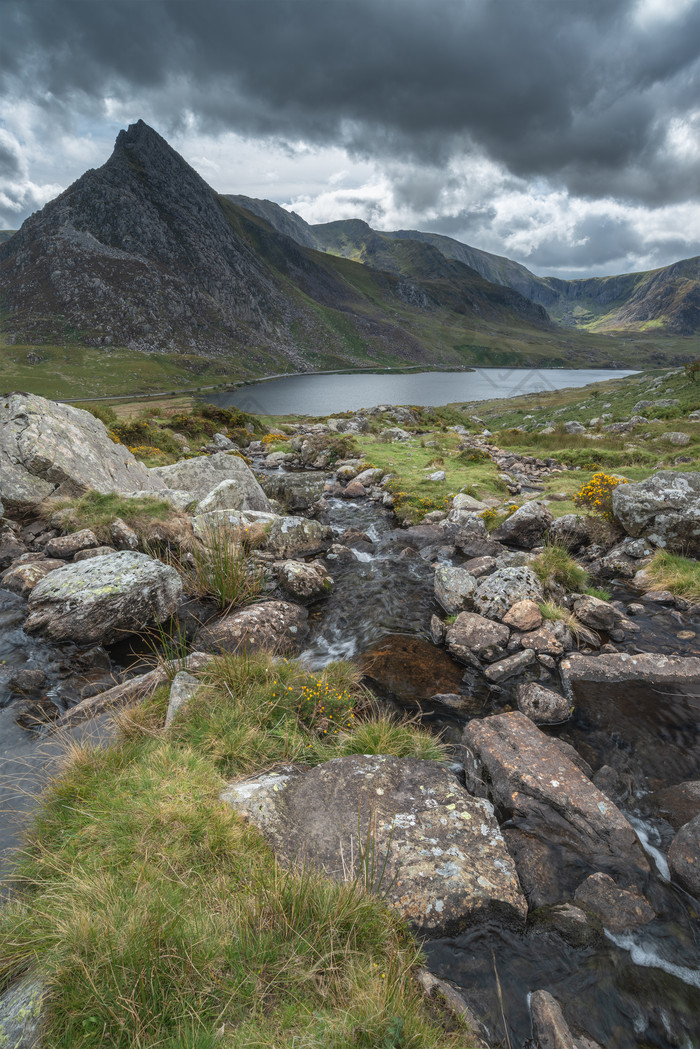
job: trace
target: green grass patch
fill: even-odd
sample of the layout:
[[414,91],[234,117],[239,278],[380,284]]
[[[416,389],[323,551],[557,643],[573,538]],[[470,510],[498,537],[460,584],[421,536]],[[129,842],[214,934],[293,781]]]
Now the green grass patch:
[[89,528],[107,545],[110,541],[109,525],[119,517],[145,541],[160,536],[162,541],[170,538],[180,540],[191,535],[191,526],[188,518],[156,495],[133,497],[123,496],[116,493],[101,493],[90,491],[83,496],[67,499],[48,499],[40,508],[41,516],[48,520],[59,513],[61,530],[67,533]]
[[564,546],[554,543],[545,543],[543,552],[531,561],[529,566],[535,573],[545,588],[551,588],[555,585],[563,586],[568,591],[580,592],[587,582],[588,575],[585,569],[575,561]]
[[[281,870],[261,836],[218,799],[228,777],[290,758],[316,761],[341,753],[424,753],[426,736],[409,725],[370,718],[329,738],[330,712],[344,719],[364,700],[351,667],[338,665],[313,675],[297,664],[260,656],[223,658],[208,671],[203,687],[166,732],[162,729],[167,689],[120,718],[120,739],[106,749],[75,745],[65,768],[47,787],[16,868],[15,891],[0,913],[0,978],[7,983],[26,969],[39,969],[48,989],[44,1045],[53,1049],[84,1049],[101,1044],[120,1049],[196,1049],[265,1047],[323,1049],[446,1049],[465,1045],[465,1031],[448,1033],[427,1009],[413,976],[420,950],[399,917],[365,887],[361,876],[340,885],[310,870]],[[442,754],[433,740],[431,756]]]
[[691,559],[659,549],[655,553],[650,563],[643,569],[653,583],[653,588],[669,590],[675,596],[684,598],[693,602],[700,602],[700,562]]

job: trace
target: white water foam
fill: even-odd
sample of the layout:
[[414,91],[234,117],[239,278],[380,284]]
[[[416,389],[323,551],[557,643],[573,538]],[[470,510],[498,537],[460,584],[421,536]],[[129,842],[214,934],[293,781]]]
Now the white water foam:
[[651,835],[658,837],[657,833],[655,829],[652,825],[646,823],[637,817],[628,814],[627,818],[634,828],[637,835],[644,850],[653,859],[661,877],[667,882],[671,881],[669,868],[666,858],[660,850],[652,844],[650,839]]
[[700,970],[692,969],[674,964],[661,957],[648,947],[636,942],[632,934],[614,934],[604,929],[607,938],[618,947],[628,952],[633,962],[638,966],[660,969],[676,977],[690,986],[700,988]]

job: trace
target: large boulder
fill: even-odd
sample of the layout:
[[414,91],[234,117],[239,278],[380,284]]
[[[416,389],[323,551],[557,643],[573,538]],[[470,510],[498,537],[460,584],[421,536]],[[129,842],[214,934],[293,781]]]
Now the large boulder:
[[438,564],[435,569],[434,586],[434,591],[436,599],[448,614],[455,614],[472,608],[474,595],[477,585],[476,579],[465,569],[444,564]]
[[300,601],[314,600],[328,594],[333,585],[333,580],[321,562],[306,563],[301,561],[289,560],[275,566],[276,571],[281,585],[291,596]]
[[331,528],[315,520],[294,516],[277,516],[271,523],[264,546],[265,550],[279,558],[294,558],[316,554],[325,550],[330,546],[333,536]]
[[135,458],[126,447],[112,441],[103,423],[89,412],[30,394],[14,393],[0,398],[0,494],[7,513],[23,513],[29,511],[48,497],[68,497],[82,495],[90,489],[102,493],[144,490],[151,492],[165,487],[164,482]]
[[[251,470],[239,455],[220,452],[211,455],[182,460],[170,465],[151,469],[148,473],[159,480],[163,488],[184,490],[200,501],[210,494],[224,481],[235,481],[236,489],[229,487],[219,497],[221,501],[238,502],[237,506],[212,505],[209,509],[238,509],[260,511],[271,511],[270,503]],[[231,495],[237,488],[237,495]]]
[[[341,881],[359,874],[418,929],[429,936],[450,935],[473,923],[497,917],[519,928],[523,923],[528,909],[489,802],[469,796],[452,772],[437,762],[386,756],[356,755],[336,758],[302,774],[294,769],[233,784],[221,796],[263,832],[280,860],[287,865],[308,863]],[[362,860],[363,850],[368,848],[366,865]]]
[[578,550],[590,544],[590,537],[591,527],[589,517],[577,514],[566,514],[553,521],[548,530],[548,540],[564,547],[571,552]]
[[474,599],[474,609],[485,617],[502,620],[512,607],[517,603],[527,600],[539,603],[545,601],[541,584],[532,570],[524,566],[502,568],[479,580]]
[[305,608],[293,603],[282,601],[268,601],[225,615],[221,618],[200,628],[195,639],[197,649],[206,652],[251,652],[265,650],[280,654],[296,653],[308,631],[308,614]]
[[[238,510],[251,509],[259,511],[271,510],[269,501],[264,495],[265,506],[257,494],[251,499],[251,485],[242,483],[237,479],[226,479],[221,482],[198,502],[193,513],[197,515],[218,510]],[[250,505],[251,501],[257,503],[254,507]],[[253,479],[257,486],[257,481]]]
[[177,570],[138,551],[122,551],[67,565],[52,572],[35,586],[29,597],[29,615],[24,627],[26,632],[44,635],[55,641],[72,641],[78,643],[112,643],[168,618],[176,611],[182,597],[182,582]]
[[553,515],[544,503],[537,501],[531,501],[524,504],[520,507],[497,528],[491,534],[492,539],[526,549],[530,549],[539,544],[553,521]]
[[520,878],[531,905],[554,903],[570,896],[585,875],[602,871],[627,884],[649,877],[649,865],[635,831],[617,807],[588,779],[574,749],[554,738],[548,737],[519,711],[470,721],[464,731],[466,787],[477,795],[488,797],[512,824],[506,832],[507,844],[516,858]]
[[694,557],[700,556],[700,472],[685,472],[661,471],[641,482],[618,485],[613,492],[612,499],[613,513],[628,534],[635,537],[643,536],[656,545]]

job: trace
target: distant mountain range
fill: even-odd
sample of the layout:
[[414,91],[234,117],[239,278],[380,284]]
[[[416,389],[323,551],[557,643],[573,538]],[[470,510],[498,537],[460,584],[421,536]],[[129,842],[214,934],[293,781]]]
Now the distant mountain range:
[[539,278],[520,265],[438,235],[410,231],[378,232],[357,219],[312,226],[270,201],[218,194],[151,128],[141,120],[119,134],[112,156],[101,168],[88,171],[69,188],[26,221],[18,232],[0,236],[0,344],[21,345],[49,343],[115,346],[182,357],[232,360],[243,376],[275,371],[418,363],[448,366],[469,364],[606,365],[684,359],[694,348],[626,337],[614,339],[596,333],[617,328],[627,333],[654,328],[654,336],[695,334],[699,323],[698,260],[688,260],[652,273],[579,281]]

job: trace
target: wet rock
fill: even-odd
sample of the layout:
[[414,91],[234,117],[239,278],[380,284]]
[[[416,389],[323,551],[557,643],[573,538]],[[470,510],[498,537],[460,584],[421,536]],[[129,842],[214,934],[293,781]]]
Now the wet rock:
[[77,532],[51,539],[44,548],[48,557],[58,558],[66,561],[82,550],[94,548],[100,545],[98,539],[90,529],[84,529]]
[[536,656],[533,650],[525,649],[494,663],[485,670],[485,677],[491,682],[496,683],[518,675],[531,665],[536,662]]
[[5,512],[27,512],[47,498],[82,495],[89,490],[101,492],[132,492],[138,489],[156,490],[164,487],[163,482],[139,462],[126,447],[111,440],[103,423],[86,411],[30,394],[15,393],[0,398],[0,483]]
[[263,478],[261,482],[266,494],[282,503],[288,513],[306,512],[311,510],[324,495],[324,489],[327,479],[327,474],[308,471],[301,473],[283,473],[276,476]]
[[539,908],[532,914],[533,924],[554,928],[566,943],[575,948],[583,948],[600,945],[602,941],[602,934],[597,923],[591,925],[591,920],[586,912],[569,902]]
[[602,794],[568,756],[566,748],[546,735],[518,711],[470,721],[464,730],[465,768],[468,789],[479,795],[489,797],[511,822],[513,830],[507,834],[508,845],[525,856],[526,862],[516,858],[523,887],[532,905],[555,903],[571,895],[584,874],[602,871],[621,878],[625,885],[649,877],[649,865],[634,830],[616,806]]
[[17,535],[10,531],[4,531],[0,536],[0,569],[4,569],[28,550],[25,543],[21,541]]
[[604,794],[617,803],[619,803],[626,799],[629,790],[619,773],[609,765],[602,765],[591,778],[596,787]]
[[441,645],[445,640],[447,625],[434,614],[431,616],[430,627],[431,641],[436,645]]
[[509,610],[503,618],[503,622],[514,629],[524,632],[535,630],[541,626],[543,619],[539,607],[536,602],[529,599],[525,599],[515,603]]
[[520,711],[536,724],[559,724],[568,720],[573,712],[571,702],[566,698],[536,682],[518,684],[516,691],[516,700]]
[[700,814],[691,820],[678,831],[670,846],[667,859],[672,878],[684,889],[693,896],[700,898]]
[[557,658],[563,655],[565,651],[574,647],[573,640],[568,628],[562,621],[546,621],[539,629],[522,635],[521,641],[523,648],[530,648],[538,654],[548,655]]
[[590,525],[587,518],[581,515],[573,514],[567,514],[553,521],[549,528],[548,537],[550,541],[564,547],[572,553],[590,544]]
[[194,675],[182,669],[175,675],[171,683],[169,699],[165,722],[166,729],[171,724],[179,709],[188,702],[202,684]]
[[44,1016],[44,998],[46,991],[42,978],[34,974],[30,974],[10,985],[0,996],[0,1044],[5,1049],[36,1049],[41,1043],[41,1032]]
[[479,666],[481,661],[492,662],[501,658],[505,653],[505,647],[511,634],[508,627],[474,613],[461,612],[452,624],[448,625],[445,638],[447,647],[451,654],[461,662]]
[[[269,511],[270,507],[269,501],[249,467],[240,456],[223,452],[219,452],[212,455],[195,457],[166,466],[153,468],[148,473],[160,481],[163,487],[187,492],[200,503],[224,481],[234,482],[235,488],[227,486],[225,490],[227,499],[235,498],[239,505],[231,508],[247,510]],[[223,510],[227,507],[216,507]]]
[[488,1043],[484,1041],[478,1032],[482,1031],[486,1034],[486,1030],[476,1017],[463,995],[450,983],[437,977],[425,969],[420,969],[417,974],[418,981],[428,997],[437,1001],[442,1007],[447,1009],[459,1022],[463,1026],[467,1026],[469,1046],[473,1049],[489,1049]]
[[575,653],[563,660],[560,666],[564,686],[569,692],[575,685],[596,683],[607,684],[629,683],[643,681],[658,687],[671,685],[696,690],[700,674],[700,658],[669,656],[658,653],[620,653],[608,655],[592,656]]
[[100,557],[109,554],[117,552],[115,547],[111,546],[98,546],[96,547],[82,550],[75,554],[73,558],[74,562],[78,562],[96,557]]
[[27,633],[41,634],[55,641],[72,641],[76,643],[112,643],[167,618],[175,612],[182,594],[182,581],[175,569],[138,552],[124,551],[65,566],[52,572],[35,586],[29,597],[29,615],[24,628]]
[[539,544],[553,521],[553,516],[544,503],[537,501],[532,501],[524,504],[491,533],[492,539],[502,542],[529,549]]
[[643,926],[655,919],[656,913],[645,898],[637,892],[621,889],[607,874],[597,873],[586,878],[576,890],[574,896],[575,901],[591,910],[600,920],[604,927],[614,933],[629,931]]
[[356,479],[350,481],[344,489],[342,493],[343,498],[349,499],[364,498],[367,494],[367,490],[363,484]]
[[265,550],[279,558],[292,559],[302,556],[308,556],[322,552],[330,546],[333,537],[331,529],[317,521],[295,516],[277,516],[271,523],[264,545]]
[[299,600],[311,600],[326,595],[333,586],[333,580],[320,562],[308,563],[290,560],[275,566],[281,584],[291,595]]
[[686,556],[696,557],[700,555],[700,473],[690,472],[661,471],[641,482],[619,485],[613,491],[613,513],[628,534],[635,537],[643,536],[658,546],[678,551]]
[[43,697],[24,700],[15,707],[14,721],[22,728],[31,730],[50,723],[56,720],[60,714],[59,710],[51,700]]
[[0,577],[0,582],[3,588],[24,597],[28,597],[36,585],[48,575],[67,564],[62,560],[41,558],[43,559],[14,565]]
[[646,807],[669,822],[674,829],[678,830],[687,823],[700,814],[700,779],[681,783],[655,792],[645,798]]
[[444,650],[436,647],[422,638],[410,635],[389,635],[367,649],[358,660],[365,679],[374,692],[384,698],[410,704],[422,703],[436,693],[459,692],[463,671]]
[[195,641],[199,650],[206,652],[251,652],[265,650],[280,654],[289,654],[297,651],[308,631],[308,613],[302,606],[282,601],[271,601],[254,605],[224,616],[215,622],[203,626],[197,633]]
[[544,601],[544,596],[540,582],[532,570],[523,566],[500,569],[480,580],[474,598],[474,610],[487,617],[501,620],[516,603],[525,600],[530,600],[536,603]]
[[10,679],[8,683],[9,690],[19,694],[28,694],[37,693],[47,687],[49,680],[45,672],[38,668],[23,668],[15,673]]
[[435,597],[448,614],[455,614],[472,608],[474,595],[477,587],[477,581],[471,574],[464,569],[443,564],[438,564],[435,571],[434,586]]
[[110,538],[114,547],[121,550],[137,550],[139,543],[139,538],[136,532],[120,518],[115,518],[110,525]]
[[387,901],[425,935],[450,935],[473,923],[497,917],[516,927],[522,927],[527,911],[512,862],[507,853],[490,804],[467,794],[454,774],[436,762],[384,756],[350,756],[333,759],[301,775],[292,769],[280,775],[269,774],[233,784],[223,792],[222,799],[254,823],[265,835],[279,859],[287,865],[306,863],[322,869],[333,879],[344,880],[358,869],[360,848],[372,827],[375,853],[381,860],[374,887],[385,891]]
[[536,1049],[579,1049],[564,1017],[560,1005],[552,995],[546,990],[537,990],[530,995],[530,1008],[535,1045]]
[[585,625],[594,630],[609,632],[621,617],[619,611],[607,602],[592,596],[587,595],[579,598],[574,602],[574,611],[578,619]]

